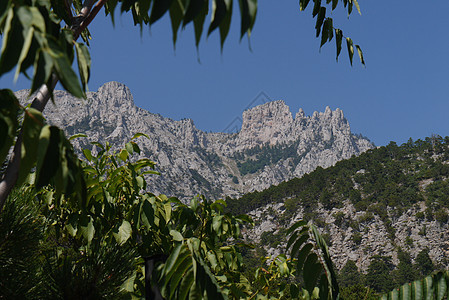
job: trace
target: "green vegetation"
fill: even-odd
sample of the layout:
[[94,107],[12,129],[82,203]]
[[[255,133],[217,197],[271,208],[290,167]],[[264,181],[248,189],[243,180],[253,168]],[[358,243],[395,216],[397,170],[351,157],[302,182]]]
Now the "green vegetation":
[[325,169],[319,167],[313,172],[269,188],[263,191],[258,191],[244,195],[239,199],[227,199],[229,212],[238,213],[246,213],[267,204],[286,201],[287,213],[291,215],[301,207],[307,212],[313,212],[319,202],[326,208],[341,207],[343,200],[350,200],[357,210],[370,212],[360,222],[368,221],[374,214],[379,216],[385,223],[391,236],[395,234],[388,222],[387,207],[395,208],[391,211],[396,217],[420,201],[425,201],[427,207],[426,214],[427,219],[435,219],[442,223],[447,223],[448,219],[449,199],[449,163],[449,137],[443,138],[436,136],[424,140],[410,141],[398,147],[394,142],[386,146],[370,150],[357,157],[338,162],[335,166]]
[[266,144],[262,146],[244,150],[240,152],[235,152],[234,157],[237,161],[237,166],[242,176],[255,173],[263,169],[265,166],[276,163],[282,159],[292,158],[292,166],[296,166],[304,155],[300,157],[297,153],[297,147],[298,143],[293,143],[289,145],[281,144],[277,144],[273,146]]

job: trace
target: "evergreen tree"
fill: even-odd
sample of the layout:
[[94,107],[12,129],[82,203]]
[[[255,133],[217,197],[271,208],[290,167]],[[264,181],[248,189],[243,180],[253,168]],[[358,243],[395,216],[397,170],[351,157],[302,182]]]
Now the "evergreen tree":
[[397,269],[395,273],[395,279],[396,283],[398,286],[408,282],[411,282],[417,279],[417,272],[415,267],[413,266],[411,258],[409,253],[404,251],[400,248],[398,252],[399,263],[397,267]]
[[429,248],[425,248],[419,252],[415,260],[415,265],[414,269],[418,271],[420,276],[421,277],[426,276],[433,272],[435,269],[435,267],[432,261],[429,256]]
[[364,283],[364,277],[362,273],[360,273],[354,261],[350,260],[347,261],[347,262],[341,270],[339,274],[339,285],[342,287],[346,287],[356,285],[363,285]]
[[372,259],[367,271],[366,278],[366,282],[368,286],[369,286],[378,292],[385,292],[393,289],[395,284],[393,278],[392,273],[394,266],[391,261],[391,257],[386,257],[378,255],[374,255]]

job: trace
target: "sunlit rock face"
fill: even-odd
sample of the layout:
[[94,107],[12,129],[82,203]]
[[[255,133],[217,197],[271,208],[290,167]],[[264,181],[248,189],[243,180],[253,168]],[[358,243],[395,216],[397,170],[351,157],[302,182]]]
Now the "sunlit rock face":
[[[75,148],[92,147],[90,141],[97,141],[101,143],[109,142],[116,148],[123,146],[137,132],[146,133],[151,139],[141,138],[137,140],[142,150],[142,155],[150,158],[157,163],[157,168],[162,175],[149,178],[151,192],[187,198],[200,193],[212,198],[234,197],[250,191],[265,189],[272,185],[312,171],[318,166],[327,167],[334,165],[338,161],[355,155],[374,147],[368,139],[352,134],[348,122],[339,108],[333,111],[328,107],[322,112],[315,112],[310,116],[306,116],[301,108],[294,118],[288,106],[281,100],[257,106],[243,112],[241,131],[235,134],[221,133],[207,133],[197,129],[192,120],[186,119],[177,121],[154,114],[135,106],[131,92],[125,85],[117,82],[109,82],[100,87],[97,92],[89,92],[86,100],[78,99],[62,91],[55,91],[55,103],[48,105],[44,112],[48,122],[64,129],[69,136],[78,133],[85,133],[89,138],[80,138],[73,141]],[[15,93],[23,102],[26,98],[27,92],[23,90]]]

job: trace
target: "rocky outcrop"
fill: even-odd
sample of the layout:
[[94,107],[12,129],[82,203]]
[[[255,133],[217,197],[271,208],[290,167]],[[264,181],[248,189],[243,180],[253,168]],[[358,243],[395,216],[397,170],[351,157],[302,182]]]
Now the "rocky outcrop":
[[[117,82],[109,82],[100,87],[97,92],[89,92],[86,100],[77,99],[62,91],[55,91],[55,105],[49,104],[44,112],[48,122],[64,129],[68,135],[85,132],[89,139],[77,139],[73,141],[75,148],[91,147],[89,142],[96,141],[103,143],[107,141],[117,148],[123,145],[137,132],[147,133],[151,139],[139,138],[138,142],[143,150],[144,155],[154,160],[162,175],[149,178],[151,190],[156,193],[162,193],[183,198],[201,193],[214,198],[229,196],[235,197],[247,192],[264,189],[272,185],[312,171],[318,166],[327,167],[342,159],[351,157],[373,147],[372,143],[365,138],[353,135],[348,122],[338,108],[333,112],[328,106],[324,112],[314,112],[312,116],[306,116],[302,109],[293,117],[287,105],[281,100],[267,103],[244,111],[241,131],[235,134],[217,133],[207,133],[197,129],[192,120],[185,119],[177,121],[154,114],[135,106],[131,92],[125,85]],[[20,91],[15,94],[24,101],[28,91]]]
[[[327,236],[333,262],[337,269],[341,269],[349,259],[354,261],[361,271],[366,272],[373,255],[391,256],[393,264],[398,265],[398,248],[408,252],[413,260],[417,257],[418,253],[425,248],[429,249],[429,255],[435,265],[440,266],[448,266],[447,258],[449,254],[449,226],[447,222],[443,224],[435,220],[431,221],[417,217],[417,212],[424,212],[425,206],[424,202],[406,211],[399,217],[393,217],[392,211],[388,211],[389,225],[395,233],[393,235],[388,231],[385,223],[378,215],[365,212],[357,211],[348,199],[344,203],[342,208],[324,209],[319,203],[314,222],[319,228],[322,234]],[[290,219],[290,225],[281,224],[284,217],[285,208],[283,203],[273,203],[247,213],[255,220],[255,226],[244,233],[248,241],[261,245],[270,256],[274,257],[279,254],[284,253],[286,244],[285,228],[304,218],[304,212],[301,208]],[[280,243],[270,244],[263,240],[264,233]]]

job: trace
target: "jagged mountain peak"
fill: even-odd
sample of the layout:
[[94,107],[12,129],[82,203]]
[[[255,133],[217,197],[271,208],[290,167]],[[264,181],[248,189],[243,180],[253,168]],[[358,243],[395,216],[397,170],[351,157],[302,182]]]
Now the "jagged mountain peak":
[[[290,110],[282,99],[254,107],[243,112],[241,130],[238,134],[216,133],[207,133],[197,129],[191,119],[176,121],[134,106],[132,92],[123,84],[114,81],[103,84],[96,92],[88,92],[88,100],[77,99],[64,91],[55,91],[56,106],[50,104],[43,113],[50,123],[62,127],[68,134],[85,133],[89,140],[77,139],[73,141],[75,148],[90,147],[89,141],[109,142],[116,148],[123,146],[137,132],[147,133],[151,139],[139,139],[143,155],[155,161],[162,176],[151,178],[151,190],[155,193],[162,193],[183,198],[201,193],[214,198],[228,196],[237,196],[250,191],[259,190],[314,170],[317,166],[328,167],[340,160],[351,157],[373,147],[370,141],[352,134],[347,121],[339,109],[332,111],[329,107],[322,113],[317,112],[311,117],[305,115],[301,108],[294,119]],[[21,98],[27,95],[27,91],[19,91],[16,95]]]

